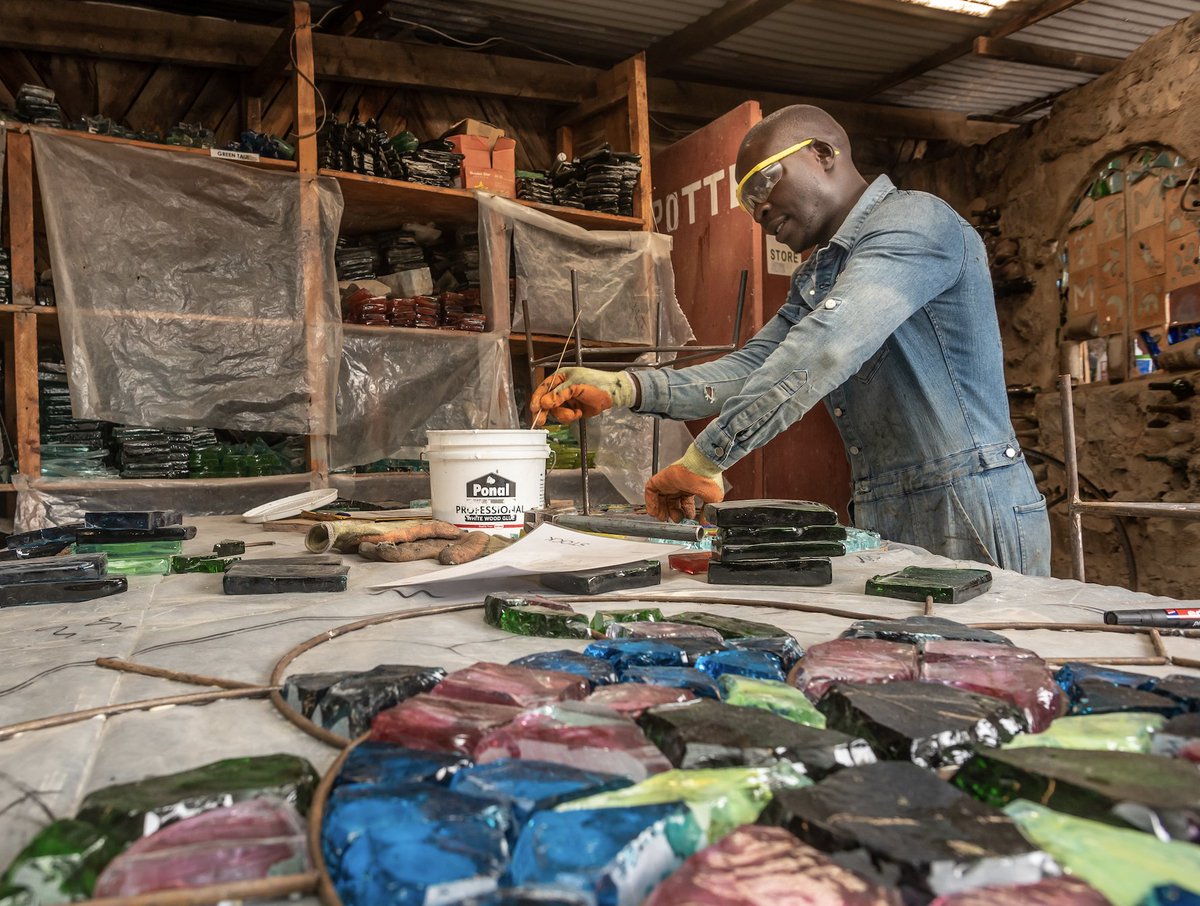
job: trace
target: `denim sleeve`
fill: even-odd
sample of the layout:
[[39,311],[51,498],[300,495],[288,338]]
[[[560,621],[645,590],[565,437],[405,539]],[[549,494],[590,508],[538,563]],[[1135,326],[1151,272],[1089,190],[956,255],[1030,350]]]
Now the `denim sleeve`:
[[[720,402],[720,413],[694,441],[699,450],[723,468],[770,441],[852,376],[904,321],[959,280],[966,264],[965,226],[950,207],[933,196],[898,194],[885,199],[865,222],[840,274],[816,309],[793,324],[777,316],[768,326],[771,331],[787,330],[769,351],[765,343],[737,363],[741,380]],[[727,357],[702,368],[723,370]],[[673,404],[664,413],[675,416]],[[678,376],[669,376],[673,386]],[[687,375],[691,368],[675,374]]]

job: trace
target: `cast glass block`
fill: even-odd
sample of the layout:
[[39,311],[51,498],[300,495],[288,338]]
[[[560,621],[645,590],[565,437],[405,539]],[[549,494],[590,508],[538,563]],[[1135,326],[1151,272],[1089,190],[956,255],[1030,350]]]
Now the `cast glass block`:
[[567,594],[578,595],[596,595],[620,590],[654,586],[661,583],[661,563],[657,560],[644,560],[618,566],[570,572],[546,573],[539,576],[538,581],[547,587]]
[[380,712],[416,695],[430,691],[447,676],[443,668],[408,665],[379,665],[371,670],[342,678],[332,685],[322,697],[312,713],[313,721],[333,733],[353,739],[369,731],[374,717]]
[[538,670],[571,673],[582,677],[595,687],[619,682],[617,672],[607,660],[566,649],[547,652],[540,652],[519,658],[511,662],[512,665]]
[[832,567],[828,558],[808,558],[767,561],[723,562],[714,561],[707,572],[709,584],[788,586],[815,587],[832,584]]
[[629,808],[537,813],[526,825],[515,848],[510,870],[511,881],[520,885],[557,885],[575,889],[594,897],[595,906],[639,906],[654,888],[703,845],[703,834],[690,809],[680,802]]
[[590,621],[590,628],[594,633],[605,634],[609,627],[615,623],[663,621],[664,617],[660,609],[656,607],[619,610],[597,610],[593,615]]
[[981,752],[961,767],[953,782],[960,788],[993,805],[1002,806],[1016,799],[1030,799],[1064,813],[1117,825],[1131,825],[1164,838],[1191,841],[1200,840],[1200,765],[1181,760],[1126,752],[1072,750],[1053,748],[1029,748]]
[[892,761],[843,770],[806,789],[780,791],[764,811],[760,822],[784,827],[809,844],[829,853],[865,853],[876,875],[909,890],[939,895],[997,883],[1032,883],[1059,872],[1053,861],[1022,836],[1015,824],[996,809],[978,801],[914,764]]
[[559,811],[626,807],[677,802],[687,802],[709,842],[715,842],[740,826],[753,823],[777,790],[801,788],[813,782],[785,762],[767,767],[744,767],[669,771],[654,775],[639,783],[613,792],[602,792],[573,800],[557,807]]
[[706,673],[715,680],[727,675],[734,675],[782,682],[785,678],[782,662],[779,657],[771,653],[762,651],[735,651],[716,652],[702,656],[696,660],[696,669]]
[[1016,800],[1005,807],[1004,812],[1013,819],[1027,838],[1053,857],[1063,870],[1080,879],[1099,891],[1115,906],[1139,906],[1155,887],[1174,883],[1191,890],[1200,889],[1200,845],[1175,841],[1163,841],[1140,831],[1117,827],[1061,813],[1026,800]]
[[335,787],[355,785],[365,786],[390,787],[421,783],[447,784],[456,773],[471,765],[471,761],[461,755],[404,748],[396,745],[367,740],[357,744],[350,752],[334,782]]
[[635,719],[647,710],[658,705],[676,703],[693,700],[696,696],[691,691],[676,687],[649,685],[634,683],[620,683],[615,685],[605,686],[597,689],[584,701],[609,708],[617,713]]
[[1024,716],[1008,702],[939,684],[897,681],[880,684],[836,683],[817,704],[826,717],[827,726],[865,739],[883,758],[909,760],[924,768],[939,768],[961,764],[969,759],[976,748],[997,747],[1027,729]]
[[551,809],[576,800],[609,792],[630,786],[631,782],[627,777],[580,769],[569,765],[531,760],[506,759],[472,767],[457,773],[449,786],[454,791],[503,803],[511,809],[514,819],[514,829],[516,833],[535,812]]
[[682,867],[656,888],[644,906],[763,906],[768,903],[788,906],[903,906],[899,893],[867,881],[781,828],[749,825],[738,828],[723,839],[690,857]]
[[833,684],[841,682],[856,683],[884,683],[916,679],[918,675],[918,654],[916,646],[874,639],[837,639],[809,646],[801,663],[802,670],[796,681],[797,687],[813,701],[819,701]]
[[687,703],[657,706],[639,716],[638,723],[675,767],[682,769],[769,765],[786,760],[814,779],[843,767],[874,762],[875,754],[866,742],[840,732],[806,726],[761,709],[740,707],[707,699],[698,699]]
[[988,570],[918,567],[911,566],[894,573],[874,577],[866,581],[865,594],[922,602],[931,597],[935,603],[956,604],[969,600],[989,590],[991,586],[992,576]]
[[508,723],[521,713],[519,708],[491,703],[441,698],[422,693],[379,713],[372,722],[371,739],[423,750],[457,753],[470,756],[478,742],[490,730]]
[[590,686],[586,680],[576,674],[485,662],[478,663],[450,673],[430,691],[432,696],[526,708],[557,701],[583,699],[590,691]]
[[769,499],[729,501],[705,505],[703,512],[704,521],[719,528],[740,527],[764,527],[783,526],[801,528],[813,525],[832,525],[837,523],[837,513],[823,504],[807,501]]
[[1152,743],[1161,737],[1165,719],[1160,715],[1136,712],[1059,717],[1045,730],[1037,734],[1022,734],[1009,741],[1003,748],[1057,748],[1130,752],[1146,754],[1151,752]]
[[730,674],[725,674],[718,679],[722,700],[728,704],[767,711],[797,723],[823,729],[827,724],[825,718],[802,692],[785,683]]
[[702,697],[717,700],[720,696],[719,689],[713,677],[692,667],[630,667],[621,672],[622,683],[640,683],[665,686],[684,689],[691,692],[697,697]]
[[934,682],[1005,700],[1017,707],[1024,716],[1031,733],[1039,733],[1049,727],[1053,721],[1066,712],[1066,697],[1043,661],[1035,656],[988,658],[969,656],[954,657],[944,653],[935,660],[924,660],[920,669],[921,682]]
[[910,644],[921,644],[934,641],[972,642],[1012,646],[1012,642],[1004,636],[989,630],[975,629],[942,617],[919,615],[896,620],[858,620],[840,634],[840,638],[879,639]]

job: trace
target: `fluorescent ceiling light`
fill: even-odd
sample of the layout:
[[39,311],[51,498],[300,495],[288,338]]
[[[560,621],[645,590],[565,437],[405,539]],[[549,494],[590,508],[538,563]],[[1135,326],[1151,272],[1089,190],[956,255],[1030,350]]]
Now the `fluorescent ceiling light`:
[[913,3],[940,10],[977,16],[986,16],[1007,5],[1011,0],[902,0],[902,2]]

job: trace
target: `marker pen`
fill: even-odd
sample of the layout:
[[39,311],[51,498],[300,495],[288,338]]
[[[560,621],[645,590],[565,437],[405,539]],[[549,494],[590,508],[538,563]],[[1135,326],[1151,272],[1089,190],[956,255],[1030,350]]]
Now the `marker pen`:
[[1177,609],[1141,609],[1108,611],[1104,612],[1104,623],[1111,625],[1144,626],[1148,627],[1190,629],[1200,628],[1200,608],[1179,608]]

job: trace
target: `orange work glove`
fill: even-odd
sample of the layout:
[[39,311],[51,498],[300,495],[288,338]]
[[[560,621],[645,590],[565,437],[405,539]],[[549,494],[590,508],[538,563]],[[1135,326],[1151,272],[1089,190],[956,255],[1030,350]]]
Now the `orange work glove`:
[[561,369],[543,381],[533,393],[530,407],[534,417],[533,427],[538,427],[545,422],[548,414],[561,424],[568,424],[582,417],[591,418],[613,407],[628,407],[634,404],[636,392],[632,377],[623,371],[615,373],[580,367],[570,367]]
[[723,500],[722,470],[692,444],[682,458],[659,472],[650,479],[645,488],[645,499],[648,513],[661,521],[679,522],[684,518],[696,518],[695,497],[700,497],[704,503],[715,503]]

